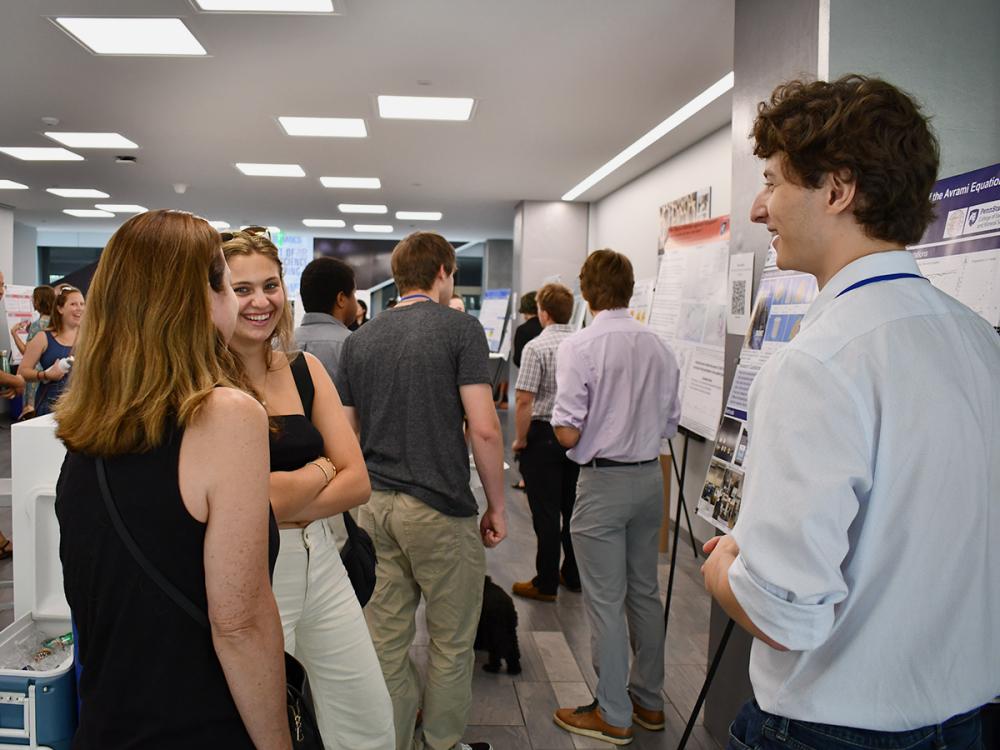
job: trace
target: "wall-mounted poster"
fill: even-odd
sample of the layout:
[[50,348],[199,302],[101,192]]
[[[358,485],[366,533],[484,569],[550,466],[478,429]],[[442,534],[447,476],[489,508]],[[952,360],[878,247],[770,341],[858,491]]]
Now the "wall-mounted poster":
[[[24,344],[27,340],[28,328],[32,321],[36,317],[32,301],[33,287],[13,284],[7,284],[3,303],[5,310],[8,330],[16,329],[16,334]],[[11,340],[10,356],[12,365],[18,365],[22,358],[20,351]]]
[[668,239],[670,227],[706,220],[711,217],[711,188],[707,187],[687,194],[673,200],[661,206],[659,210],[660,222],[660,228],[658,244],[658,253],[663,254],[665,245]]
[[932,190],[936,219],[928,228],[918,244],[908,248],[914,256],[922,273],[937,287],[977,312],[995,327],[1000,326],[1000,163],[995,165],[938,181]]
[[812,275],[793,271],[780,271],[776,264],[776,253],[771,246],[753,307],[730,392],[716,435],[712,458],[696,513],[714,526],[727,532],[736,524],[741,505],[745,461],[750,447],[747,425],[748,400],[750,387],[757,374],[769,358],[795,337],[802,319],[818,292],[816,281]]
[[729,216],[672,227],[662,257],[653,298],[650,325],[676,354],[681,369],[679,390],[682,406],[680,425],[709,440],[714,440],[723,398],[724,353],[728,304],[727,279],[729,252]]

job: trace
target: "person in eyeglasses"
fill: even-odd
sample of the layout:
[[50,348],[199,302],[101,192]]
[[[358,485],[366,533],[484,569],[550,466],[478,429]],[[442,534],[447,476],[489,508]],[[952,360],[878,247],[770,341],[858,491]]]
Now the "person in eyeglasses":
[[49,327],[45,331],[45,336],[36,336],[27,346],[17,374],[26,381],[39,383],[35,398],[35,411],[39,417],[51,412],[54,405],[66,389],[74,360],[73,350],[85,310],[85,300],[81,291],[69,285],[63,285],[57,291],[53,305]]

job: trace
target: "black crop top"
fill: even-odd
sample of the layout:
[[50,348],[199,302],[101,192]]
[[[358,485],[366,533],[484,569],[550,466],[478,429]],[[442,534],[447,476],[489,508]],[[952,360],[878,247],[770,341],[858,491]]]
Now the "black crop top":
[[322,435],[310,421],[315,390],[304,355],[300,354],[289,363],[303,407],[304,414],[283,415],[273,417],[279,429],[269,433],[270,451],[270,471],[294,471],[323,455],[324,444]]

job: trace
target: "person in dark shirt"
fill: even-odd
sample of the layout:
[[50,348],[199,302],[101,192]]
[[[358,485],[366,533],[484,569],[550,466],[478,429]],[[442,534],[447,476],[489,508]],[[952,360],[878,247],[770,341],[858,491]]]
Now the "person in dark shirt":
[[540,334],[542,330],[542,326],[537,316],[536,291],[527,292],[522,298],[519,307],[519,311],[524,317],[524,322],[515,329],[512,361],[516,367],[521,367],[521,358],[525,345]]

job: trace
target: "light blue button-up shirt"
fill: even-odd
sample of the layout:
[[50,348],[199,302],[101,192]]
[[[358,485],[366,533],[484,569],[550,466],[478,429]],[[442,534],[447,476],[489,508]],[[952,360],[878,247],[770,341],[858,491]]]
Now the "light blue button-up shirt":
[[728,573],[733,593],[756,626],[791,651],[781,653],[756,640],[749,668],[757,702],[766,711],[794,719],[897,732],[930,725],[984,704],[1000,692],[1000,389],[1000,337],[986,321],[923,279],[905,278],[875,283],[836,296],[856,282],[886,274],[920,272],[908,251],[877,253],[850,263],[830,280],[813,303],[796,338],[765,365],[751,388],[749,406],[750,441],[741,514],[733,532],[741,552]]
[[335,378],[338,367],[343,344],[351,332],[340,320],[326,313],[308,312],[303,316],[300,326],[293,331],[296,344],[302,351],[307,351],[318,358],[330,375],[331,379]]
[[565,339],[559,347],[556,364],[557,393],[551,422],[554,427],[567,426],[580,430],[580,441],[566,455],[575,462],[585,464],[597,457],[625,462],[638,462],[658,458],[661,440],[676,435],[681,410],[678,396],[679,368],[674,354],[651,329],[636,322],[624,308],[597,312],[591,325]]

